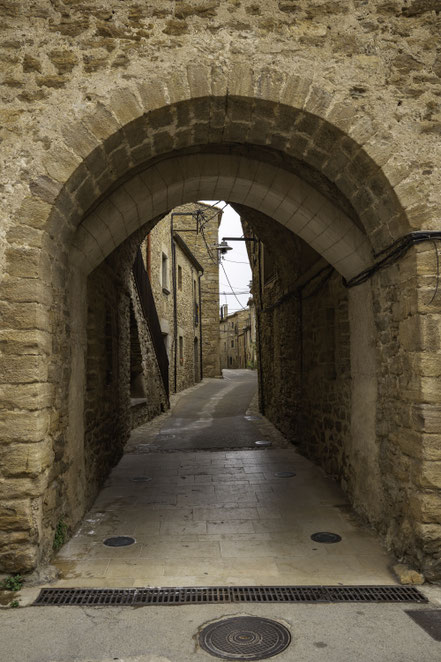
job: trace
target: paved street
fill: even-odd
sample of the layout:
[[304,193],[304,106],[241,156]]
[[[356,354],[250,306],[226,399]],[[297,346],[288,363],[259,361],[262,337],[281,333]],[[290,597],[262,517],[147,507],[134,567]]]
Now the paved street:
[[[371,532],[357,524],[340,488],[317,467],[284,444],[281,435],[258,415],[247,410],[256,390],[256,374],[245,370],[225,371],[225,380],[209,380],[183,394],[168,416],[136,431],[121,462],[114,470],[76,535],[58,554],[55,563],[60,573],[59,586],[87,586],[108,587],[243,584],[374,584],[395,583],[389,569],[392,560]],[[320,531],[335,532],[343,538],[339,544],[314,543],[309,536]],[[108,536],[134,536],[136,544],[126,547],[107,547],[102,544]],[[254,441],[272,437],[274,448],[256,450]],[[278,472],[294,472],[294,477],[277,477]],[[236,445],[238,450],[216,450]]]
[[[321,584],[395,584],[390,568],[392,560],[372,532],[358,523],[338,486],[285,442],[278,432],[250,406],[256,390],[255,374],[245,371],[231,371],[224,380],[208,380],[182,394],[170,413],[134,432],[126,453],[71,541],[61,549],[54,562],[59,574],[55,587],[98,587]],[[1,612],[0,631],[5,660],[12,662],[110,662],[181,662],[213,659],[198,647],[195,637],[201,625],[221,617],[244,614],[275,618],[289,627],[293,643],[277,660],[384,662],[431,662],[441,656],[441,644],[434,641],[407,616],[404,610],[415,605],[340,604],[336,605],[283,605],[247,604],[240,606],[228,605],[128,608],[32,607]],[[309,536],[318,531],[335,532],[343,538],[338,544],[316,544]],[[133,536],[137,543],[121,548],[103,546],[104,538],[118,535]],[[441,590],[429,589],[433,607],[441,606]],[[37,588],[23,591],[22,602],[30,602],[39,593]],[[255,440],[272,439],[273,447],[256,450]],[[277,477],[279,472],[294,472],[293,477]],[[20,637],[7,637],[5,632],[20,632]],[[237,450],[230,450],[234,439],[239,439]]]
[[141,427],[133,432],[128,451],[159,450],[163,451],[178,450],[208,450],[232,448],[255,448],[254,443],[259,437],[256,427],[256,415],[246,415],[248,408],[256,393],[257,385],[257,375],[255,371],[243,370],[224,370],[224,379],[207,379],[201,384],[191,388],[179,395],[177,401],[170,414],[163,418],[163,423],[158,429],[156,421]]

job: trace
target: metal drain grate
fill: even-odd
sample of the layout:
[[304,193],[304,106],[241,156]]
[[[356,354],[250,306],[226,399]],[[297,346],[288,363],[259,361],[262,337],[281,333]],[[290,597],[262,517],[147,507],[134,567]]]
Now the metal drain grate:
[[228,660],[260,660],[275,656],[287,648],[292,640],[289,630],[277,621],[256,617],[236,617],[218,621],[207,626],[199,633],[199,643],[206,652],[216,657]]
[[413,586],[391,586],[283,586],[205,587],[142,588],[128,589],[92,589],[70,588],[46,588],[42,589],[34,605],[121,605],[133,606],[146,605],[168,605],[233,603],[316,603],[366,602],[386,603],[405,602],[427,603],[428,599]]

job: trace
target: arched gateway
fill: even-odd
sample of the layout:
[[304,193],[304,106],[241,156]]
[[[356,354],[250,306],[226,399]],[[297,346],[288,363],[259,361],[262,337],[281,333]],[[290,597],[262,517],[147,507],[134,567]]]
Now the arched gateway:
[[[27,187],[19,188],[20,205],[7,229],[2,294],[4,312],[0,322],[2,349],[2,423],[1,490],[8,530],[0,556],[3,569],[27,571],[49,556],[55,526],[62,515],[72,525],[79,521],[94,494],[88,490],[84,449],[87,301],[87,278],[125,241],[138,237],[174,206],[201,199],[223,199],[259,213],[304,240],[348,281],[375,263],[376,255],[413,230],[431,229],[430,218],[423,213],[425,190],[418,187],[411,169],[398,164],[380,115],[375,122],[361,111],[355,95],[336,94],[328,84],[269,67],[252,69],[240,61],[223,71],[217,66],[192,64],[167,79],[136,76],[96,103],[88,102],[71,118],[61,123],[51,150],[41,156]],[[433,553],[441,546],[441,455],[438,426],[440,403],[437,381],[439,358],[438,299],[430,301],[437,267],[432,245],[425,243],[409,250],[401,260],[348,292],[352,396],[348,413],[351,429],[351,496],[357,509],[375,525],[398,555],[407,555],[431,577],[440,577],[441,568]],[[276,238],[270,248],[277,253]]]

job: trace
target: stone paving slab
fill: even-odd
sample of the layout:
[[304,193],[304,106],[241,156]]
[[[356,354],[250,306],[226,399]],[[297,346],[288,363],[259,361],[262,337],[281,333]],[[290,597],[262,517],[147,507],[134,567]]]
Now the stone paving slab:
[[[109,479],[107,484],[75,536],[58,554],[55,563],[60,573],[57,585],[102,587],[164,585],[263,584],[396,583],[389,569],[392,561],[373,533],[360,526],[347,508],[343,493],[318,469],[291,449],[240,451],[234,456],[234,466],[226,466],[228,452],[156,453],[140,456],[138,463],[133,462],[133,455],[124,457]],[[343,537],[337,545],[319,545],[309,538],[317,529],[335,532]],[[130,547],[112,548],[103,545],[103,540],[110,535],[133,535],[137,543]],[[296,468],[296,477],[288,479],[275,479],[274,470],[280,466]],[[153,480],[147,483],[134,482],[131,478],[143,472],[152,472]],[[211,477],[207,482],[195,482],[200,475]]]
[[[247,371],[237,371],[232,381],[208,380],[179,396],[171,413],[136,430],[125,454],[113,472],[73,538],[60,550],[54,562],[60,574],[56,585],[106,587],[242,584],[387,584],[396,582],[390,571],[392,560],[373,533],[359,524],[338,485],[288,444],[272,425],[249,406],[255,377]],[[269,448],[216,449],[222,439],[232,434],[229,414],[232,410],[243,418],[242,433],[247,446],[252,446],[257,439],[268,438],[274,444]],[[156,447],[163,428],[182,432],[185,441],[172,452],[162,452]],[[334,545],[320,545],[309,538],[316,531],[330,531],[342,535],[342,541]],[[117,548],[103,546],[105,538],[118,535],[131,536],[137,541],[132,546]],[[191,424],[198,417],[204,420],[204,433],[209,448],[200,451],[201,428]],[[198,440],[198,450],[187,450],[193,434]],[[279,478],[276,473],[291,470],[295,477]],[[241,390],[241,376],[243,372],[246,388]],[[151,479],[146,481],[133,480],[140,477]]]

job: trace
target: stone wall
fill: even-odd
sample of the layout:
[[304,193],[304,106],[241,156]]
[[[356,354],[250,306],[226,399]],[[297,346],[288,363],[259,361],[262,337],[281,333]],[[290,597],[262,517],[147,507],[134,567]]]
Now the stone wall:
[[[163,334],[169,357],[169,379],[171,391],[181,391],[200,380],[201,348],[202,343],[202,375],[208,377],[219,376],[218,340],[219,334],[217,320],[219,296],[217,252],[213,247],[218,241],[218,229],[222,212],[217,208],[199,202],[178,207],[173,210],[173,231],[175,238],[172,247],[172,219],[170,213],[154,227],[142,246],[144,260],[150,271],[150,279]],[[163,260],[166,256],[166,283],[163,283]],[[180,357],[179,337],[183,338],[183,358]],[[174,325],[175,305],[177,321],[176,346]],[[193,215],[196,210],[205,214],[205,218]],[[173,250],[175,250],[175,274],[173,275]],[[179,272],[181,276],[181,287],[179,287]],[[204,223],[203,234],[199,228]],[[176,365],[176,385],[175,380],[175,361]]]
[[[130,322],[131,310],[136,324],[137,340],[135,350],[140,352],[146,401],[138,420],[142,422],[150,419],[164,411],[168,404],[155,356],[148,328],[142,312],[131,269],[137,247],[143,234],[141,230],[124,243],[105,262],[89,276],[87,283],[87,345],[85,349],[86,377],[83,391],[76,396],[84,399],[84,427],[77,430],[77,435],[84,431],[84,440],[81,454],[72,454],[71,449],[59,443],[55,448],[53,467],[43,506],[42,521],[43,532],[47,541],[45,552],[46,558],[50,555],[54,527],[61,520],[67,525],[69,534],[75,529],[76,524],[93,501],[111,469],[119,461],[132,427],[130,402],[131,390],[131,333]],[[80,493],[76,493],[74,484],[69,477],[73,473],[78,474],[83,488]]]
[[[199,199],[229,200],[259,210],[301,237],[347,278],[371,264],[374,254],[411,230],[438,230],[441,201],[440,144],[440,58],[436,48],[441,19],[437,0],[268,1],[264,6],[251,0],[134,3],[109,0],[108,4],[44,0],[34,2],[1,1],[0,66],[4,80],[1,91],[0,288],[2,492],[7,501],[8,534],[3,540],[2,563],[22,569],[34,567],[46,555],[58,517],[58,484],[77,519],[84,506],[83,448],[86,329],[86,276],[137,229],[178,205]],[[388,515],[378,517],[398,554],[410,556],[432,577],[440,576],[439,550],[441,546],[439,423],[440,299],[435,293],[437,260],[433,249],[414,246],[400,264],[348,293],[351,346],[352,402],[360,402],[367,390],[369,406],[351,419],[352,454],[371,463],[364,473],[384,488],[372,497],[365,485],[353,499]],[[369,356],[366,368],[357,349]],[[53,513],[42,526],[42,512]],[[378,383],[374,381],[372,366],[378,368]]]
[[[182,232],[182,236],[199,263],[203,266],[204,272],[201,282],[201,320],[203,373],[204,377],[220,377],[219,354],[219,275],[218,254],[214,247],[219,241],[218,232],[222,214],[221,209],[198,202],[185,205],[178,208],[180,212],[191,211],[197,211],[201,213],[199,224],[203,226],[203,231],[195,232]],[[176,217],[175,224],[176,231],[183,230],[195,230],[195,218],[191,216]]]
[[[369,319],[363,311],[351,309],[354,319],[351,326],[349,318],[349,291],[343,286],[341,276],[303,241],[271,223],[263,215],[235,206],[242,215],[246,235],[254,233],[264,241],[264,245],[249,244],[248,248],[253,272],[253,295],[256,299],[259,359],[259,388],[261,408],[272,422],[307,456],[322,466],[326,472],[338,480],[359,513],[381,531],[387,517],[381,495],[384,488],[378,456],[379,443],[374,430],[377,394],[375,373],[377,361],[374,354],[373,371],[369,363],[372,355],[353,330],[355,324],[369,333]],[[364,292],[364,310],[371,305]],[[366,486],[366,469],[368,465],[370,486]],[[360,372],[365,376],[360,387]]]
[[247,309],[233,313],[220,321],[220,336],[219,345],[220,363],[221,369],[255,368],[255,336],[254,340],[251,332],[254,321],[252,317],[254,313],[254,309],[247,308]]

